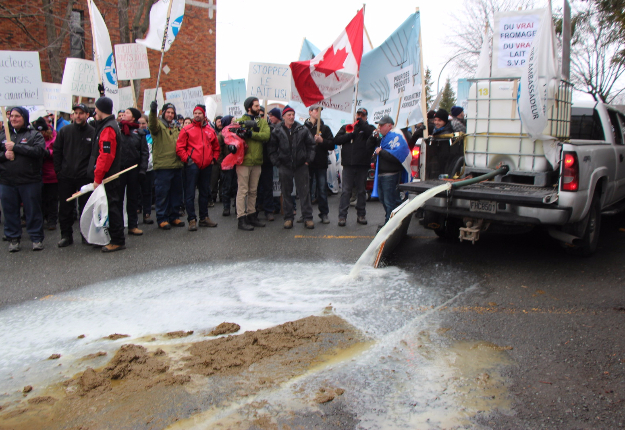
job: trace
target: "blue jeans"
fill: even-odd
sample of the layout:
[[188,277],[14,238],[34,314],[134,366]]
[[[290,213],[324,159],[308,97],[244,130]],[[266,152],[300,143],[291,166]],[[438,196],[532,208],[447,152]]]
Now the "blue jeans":
[[4,213],[5,220],[4,233],[8,239],[20,239],[22,232],[20,210],[20,203],[22,201],[26,218],[26,229],[32,242],[42,242],[44,238],[43,225],[43,216],[41,206],[41,199],[42,183],[37,183],[22,185],[0,185],[0,200]]
[[210,196],[210,185],[212,169],[210,165],[202,170],[194,162],[190,165],[185,165],[185,202],[188,221],[196,220],[195,203],[195,189],[198,188],[199,192],[198,204],[200,219],[208,218],[208,207]]
[[315,177],[316,181],[310,181],[312,182],[316,182],[316,192],[315,194],[318,200],[318,207],[320,215],[328,215],[329,213],[328,201],[327,192],[327,168],[323,169],[319,168],[315,168],[309,167],[309,172],[311,179]]
[[398,187],[400,179],[400,172],[390,175],[378,176],[378,191],[379,199],[385,210],[385,224],[389,219],[392,211],[401,204],[401,200],[400,193],[397,187]]
[[164,169],[154,170],[155,181],[156,214],[158,223],[169,222],[179,218],[178,208],[182,205],[182,168],[177,169]]

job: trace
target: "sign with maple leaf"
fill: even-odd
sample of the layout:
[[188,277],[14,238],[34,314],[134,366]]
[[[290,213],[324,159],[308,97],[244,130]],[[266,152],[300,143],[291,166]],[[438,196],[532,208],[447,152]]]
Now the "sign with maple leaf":
[[326,50],[322,60],[314,66],[316,71],[323,73],[327,77],[333,73],[336,77],[337,81],[340,80],[338,74],[337,76],[336,71],[343,69],[345,60],[348,56],[346,48],[342,48],[335,52],[333,48]]

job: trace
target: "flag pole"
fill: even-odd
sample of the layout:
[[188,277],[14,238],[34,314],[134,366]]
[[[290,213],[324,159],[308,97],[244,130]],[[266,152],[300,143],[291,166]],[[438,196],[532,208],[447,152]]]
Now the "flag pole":
[[155,102],[157,99],[158,89],[159,87],[162,68],[166,42],[168,34],[169,24],[171,11],[174,0],[170,0],[169,3],[164,34],[163,39],[161,50],[161,56],[158,73],[156,85]]
[[[426,92],[426,88],[424,72],[423,61],[422,36],[421,28],[420,26],[419,39],[419,44],[420,64],[421,86],[422,87],[421,94],[421,107],[423,120],[426,127],[424,131],[423,137],[426,138],[428,137],[427,123]],[[420,13],[417,6],[416,12]]]
[[95,28],[92,11],[92,0],[87,0],[90,19],[91,30],[92,34],[92,46],[94,53],[94,58],[96,63],[96,67],[98,79],[98,83],[103,85],[99,63],[99,54],[97,50],[97,46],[95,32]]
[[[356,120],[356,115],[358,107],[358,97],[359,83],[359,79],[356,85],[355,92],[354,106],[353,115],[354,123]],[[364,21],[366,4],[363,3],[363,30],[364,28]],[[358,78],[359,76],[359,69],[358,71]]]

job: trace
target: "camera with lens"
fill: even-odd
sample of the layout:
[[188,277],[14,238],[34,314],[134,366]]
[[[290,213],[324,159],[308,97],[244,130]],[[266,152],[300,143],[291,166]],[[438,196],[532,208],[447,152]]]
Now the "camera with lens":
[[255,120],[242,120],[237,122],[240,127],[235,129],[234,130],[237,135],[242,138],[251,137],[253,131],[259,131],[259,128]]

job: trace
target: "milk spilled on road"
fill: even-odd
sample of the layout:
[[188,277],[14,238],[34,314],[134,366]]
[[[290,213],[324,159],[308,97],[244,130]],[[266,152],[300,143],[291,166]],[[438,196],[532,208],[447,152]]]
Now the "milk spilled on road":
[[350,277],[356,278],[364,266],[373,266],[375,259],[378,254],[380,247],[392,234],[401,224],[402,220],[411,215],[425,203],[429,199],[442,192],[449,190],[451,187],[451,183],[446,183],[429,190],[417,196],[408,203],[392,217],[388,221],[377,234],[367,248],[360,257],[350,272]]

